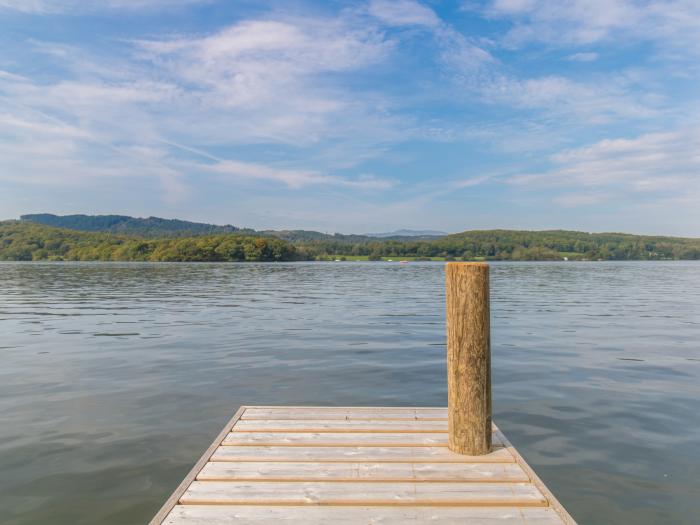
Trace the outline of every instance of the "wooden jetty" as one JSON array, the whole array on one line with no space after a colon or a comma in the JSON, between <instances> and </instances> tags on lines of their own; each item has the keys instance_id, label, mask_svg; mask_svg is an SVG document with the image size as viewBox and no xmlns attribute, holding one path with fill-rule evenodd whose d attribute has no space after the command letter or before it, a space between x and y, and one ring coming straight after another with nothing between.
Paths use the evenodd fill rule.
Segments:
<instances>
[{"instance_id":1,"label":"wooden jetty","mask_svg":"<svg viewBox=\"0 0 700 525\"><path fill-rule=\"evenodd\" d=\"M151 525L190 525L257 524L278 522L310 525L333 524L375 524L390 525L408 523L454 524L575 524L574 521L491 420L490 341L487 264L458 263L447 266L448 398L448 408L394 407L311 407L251 406L241 407L153 519Z\"/></svg>"},{"instance_id":2,"label":"wooden jetty","mask_svg":"<svg viewBox=\"0 0 700 525\"><path fill-rule=\"evenodd\" d=\"M575 523L501 432L494 425L491 453L471 457L455 453L448 449L447 408L301 407L241 407L150 524L174 525L255 524L277 522L307 524L387 524L416 523L447 524L455 523L484 524L571 524Z\"/></svg>"}]
</instances>

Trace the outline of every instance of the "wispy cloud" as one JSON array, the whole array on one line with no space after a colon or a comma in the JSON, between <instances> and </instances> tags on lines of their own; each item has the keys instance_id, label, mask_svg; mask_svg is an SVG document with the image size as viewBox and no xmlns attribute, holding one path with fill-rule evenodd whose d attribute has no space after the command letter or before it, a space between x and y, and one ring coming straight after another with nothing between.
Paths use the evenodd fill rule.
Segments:
<instances>
[{"instance_id":1,"label":"wispy cloud","mask_svg":"<svg viewBox=\"0 0 700 525\"><path fill-rule=\"evenodd\" d=\"M347 91L338 85L323 82L322 76L332 74L346 74L374 65L384 60L393 45L374 27L358 27L343 18L331 19L298 18L283 20L257 20L240 22L212 35L135 42L140 59L159 69L175 84L186 88L201 112L224 111L240 124L235 128L249 141L288 142L294 144L307 144L345 128L341 123L355 120L358 115L372 113L371 101L361 104ZM223 137L237 136L236 129Z\"/></svg>"},{"instance_id":2,"label":"wispy cloud","mask_svg":"<svg viewBox=\"0 0 700 525\"><path fill-rule=\"evenodd\" d=\"M436 27L442 23L433 10L425 6L414 0L372 0L369 5L369 13L383 22L393 26L419 26Z\"/></svg>"},{"instance_id":3,"label":"wispy cloud","mask_svg":"<svg viewBox=\"0 0 700 525\"><path fill-rule=\"evenodd\" d=\"M553 155L550 159L554 166L551 170L515 176L509 179L511 183L530 188L576 188L578 193L574 198L567 192L557 198L557 202L568 205L587 204L600 201L603 195L628 196L632 194L652 194L656 196L680 196L700 186L700 131L699 127L689 127L670 132L651 133L632 138L606 139L584 147L567 150Z\"/></svg>"},{"instance_id":4,"label":"wispy cloud","mask_svg":"<svg viewBox=\"0 0 700 525\"><path fill-rule=\"evenodd\" d=\"M557 205L567 208L575 208L583 206L588 206L600 204L609 200L612 197L606 193L596 193L582 192L580 193L566 193L558 196L553 199L553 202Z\"/></svg>"},{"instance_id":5,"label":"wispy cloud","mask_svg":"<svg viewBox=\"0 0 700 525\"><path fill-rule=\"evenodd\" d=\"M100 63L100 57L61 45L33 41L36 51L59 61L64 75L49 83L8 72L0 73L0 101L7 110L1 116L5 176L30 184L85 182L102 177L131 176L150 177L161 181L165 198L171 201L188 195L184 172L209 174L228 179L276 182L291 188L314 186L332 186L358 190L383 190L395 186L396 180L368 175L364 171L352 176L335 174L332 164L310 168L302 161L281 168L266 162L241 161L226 155L186 163L167 144L191 143L199 155L203 146L228 146L236 144L273 144L302 148L331 139L362 156L358 149L376 150L377 144L398 139L404 131L390 114L374 111L375 98L371 96L360 102L340 84L326 82L323 75L352 73L383 61L393 45L374 27L358 26L345 18L303 18L241 21L211 35L142 40L127 43L134 59L113 59L111 64ZM24 165L19 180L11 166ZM24 160L29 153L39 158L31 162ZM345 159L345 169L353 166Z\"/></svg>"},{"instance_id":6,"label":"wispy cloud","mask_svg":"<svg viewBox=\"0 0 700 525\"><path fill-rule=\"evenodd\" d=\"M657 115L655 107L659 103L659 99L647 93L641 93L635 90L634 81L624 76L608 77L605 82L585 82L575 81L562 76L551 75L537 78L523 79L501 76L481 86L483 94L487 99L528 109L537 109L552 115L567 115L593 123L606 123L619 118L629 119L648 118Z\"/></svg>"},{"instance_id":7,"label":"wispy cloud","mask_svg":"<svg viewBox=\"0 0 700 525\"><path fill-rule=\"evenodd\" d=\"M4 10L32 14L54 14L58 13L77 14L110 10L153 10L167 8L181 8L194 3L207 3L213 0L0 0L0 13Z\"/></svg>"},{"instance_id":8,"label":"wispy cloud","mask_svg":"<svg viewBox=\"0 0 700 525\"><path fill-rule=\"evenodd\" d=\"M296 189L312 185L323 185L375 190L391 188L397 184L396 180L379 178L369 174L362 174L355 178L351 178L323 173L318 171L271 166L266 164L228 160L199 149L171 142L164 142L164 144L183 150L209 161L205 164L200 163L188 165L194 169L223 175L230 179L239 179L260 180L280 182L291 188Z\"/></svg>"},{"instance_id":9,"label":"wispy cloud","mask_svg":"<svg viewBox=\"0 0 700 525\"><path fill-rule=\"evenodd\" d=\"M370 231L372 221L414 221L411 225L458 230L465 199L474 198L471 207L487 201L490 220L532 206L540 210L551 204L568 208L566 216L604 204L610 208L623 197L638 200L668 199L687 210L697 195L697 126L688 124L699 110L697 94L700 4L686 0L563 0L488 0L468 3L471 11L458 11L454 4L414 0L350 2L226 2L218 0L0 0L0 27L7 47L0 62L0 180L6 183L0 195L0 208L12 202L9 189L29 200L63 186L88 201L104 186L143 196L143 203L198 203L203 211L224 195L255 217L297 217L308 226L334 223ZM187 16L150 16L164 10L187 10ZM93 15L108 16L111 24L93 23ZM18 34L32 35L22 42L12 40ZM439 215L454 223L432 223ZM264 201L273 209L257 210Z\"/></svg>"},{"instance_id":10,"label":"wispy cloud","mask_svg":"<svg viewBox=\"0 0 700 525\"><path fill-rule=\"evenodd\" d=\"M598 53L592 52L578 52L580 53L575 53L568 56L567 59L571 61L578 62L592 62L597 60L599 56Z\"/></svg>"},{"instance_id":11,"label":"wispy cloud","mask_svg":"<svg viewBox=\"0 0 700 525\"><path fill-rule=\"evenodd\" d=\"M490 0L482 11L486 17L512 21L512 26L502 39L503 44L510 47L517 47L530 42L540 42L553 45L589 45L617 40L654 42L659 48L682 47L687 52L700 52L700 43L693 36L700 24L700 4L692 0L565 0L553 2L548 0Z\"/></svg>"},{"instance_id":12,"label":"wispy cloud","mask_svg":"<svg viewBox=\"0 0 700 525\"><path fill-rule=\"evenodd\" d=\"M316 171L278 168L260 164L227 160L223 160L215 164L207 166L205 169L231 177L258 180L265 180L281 182L292 188L300 188L311 185L324 185L363 189L387 189L394 186L395 182L391 180L380 179L370 175L362 175L356 178L349 178L321 173Z\"/></svg>"}]
</instances>

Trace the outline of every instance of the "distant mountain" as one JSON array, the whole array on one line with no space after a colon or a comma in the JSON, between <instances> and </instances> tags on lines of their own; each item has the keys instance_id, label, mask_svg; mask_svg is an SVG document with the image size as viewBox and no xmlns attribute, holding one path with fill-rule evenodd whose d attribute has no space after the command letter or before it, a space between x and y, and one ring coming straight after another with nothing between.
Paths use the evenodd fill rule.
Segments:
<instances>
[{"instance_id":1,"label":"distant mountain","mask_svg":"<svg viewBox=\"0 0 700 525\"><path fill-rule=\"evenodd\" d=\"M291 242L304 242L327 241L342 243L353 243L368 242L377 239L366 235L348 234L342 234L338 233L330 234L307 230L267 230L259 233L273 236Z\"/></svg>"},{"instance_id":2,"label":"distant mountain","mask_svg":"<svg viewBox=\"0 0 700 525\"><path fill-rule=\"evenodd\" d=\"M20 221L79 231L111 233L121 235L130 235L151 238L176 237L186 237L232 233L263 236L272 236L290 242L311 242L330 241L338 243L357 243L381 240L390 240L403 241L436 239L446 235L442 232L405 230L388 233L362 235L337 233L331 234L308 230L271 230L259 231L227 225L218 225L155 217L142 218L120 215L88 215L80 214L63 216L45 213L39 214L27 214L20 217Z\"/></svg>"},{"instance_id":3,"label":"distant mountain","mask_svg":"<svg viewBox=\"0 0 700 525\"><path fill-rule=\"evenodd\" d=\"M426 239L430 239L442 237L448 235L446 232L429 230L417 230L402 229L391 232L381 233L370 233L366 234L367 237L382 238L412 237Z\"/></svg>"},{"instance_id":4,"label":"distant mountain","mask_svg":"<svg viewBox=\"0 0 700 525\"><path fill-rule=\"evenodd\" d=\"M27 214L20 217L21 221L74 230L93 232L107 232L116 234L133 235L152 238L157 237L178 237L232 233L251 233L253 230L243 230L231 225L223 225L223 226L172 219L166 219L155 217L141 218L119 215L70 215L60 216L42 213L44 214Z\"/></svg>"}]
</instances>

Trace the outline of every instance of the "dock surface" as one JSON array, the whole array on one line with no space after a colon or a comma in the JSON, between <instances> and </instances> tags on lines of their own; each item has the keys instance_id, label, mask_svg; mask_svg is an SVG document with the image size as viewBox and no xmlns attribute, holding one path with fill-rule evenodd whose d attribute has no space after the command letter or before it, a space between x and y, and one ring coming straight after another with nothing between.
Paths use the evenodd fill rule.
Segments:
<instances>
[{"instance_id":1,"label":"dock surface","mask_svg":"<svg viewBox=\"0 0 700 525\"><path fill-rule=\"evenodd\" d=\"M365 407L289 407L253 406L241 408L197 463L152 521L151 525L200 525L281 523L318 524L391 524L414 523L449 524L576 524L573 520L500 431L493 426L493 452L482 456L462 456L447 449L447 408Z\"/></svg>"}]
</instances>

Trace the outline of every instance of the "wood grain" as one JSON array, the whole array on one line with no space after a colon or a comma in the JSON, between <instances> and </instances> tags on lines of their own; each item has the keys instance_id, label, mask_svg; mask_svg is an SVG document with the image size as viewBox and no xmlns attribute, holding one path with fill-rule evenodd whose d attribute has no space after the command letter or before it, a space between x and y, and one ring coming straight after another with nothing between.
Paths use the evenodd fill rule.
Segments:
<instances>
[{"instance_id":1,"label":"wood grain","mask_svg":"<svg viewBox=\"0 0 700 525\"><path fill-rule=\"evenodd\" d=\"M547 501L539 490L530 483L452 483L440 482L432 483L340 482L270 482L266 481L250 482L215 482L194 481L180 499L183 505L202 504L226 505L247 504L272 505L396 505L503 506L548 506Z\"/></svg>"},{"instance_id":2,"label":"wood grain","mask_svg":"<svg viewBox=\"0 0 700 525\"><path fill-rule=\"evenodd\" d=\"M491 448L491 390L489 268L486 263L448 263L446 267L446 300L449 448L456 453L472 455L488 454Z\"/></svg>"},{"instance_id":3,"label":"wood grain","mask_svg":"<svg viewBox=\"0 0 700 525\"><path fill-rule=\"evenodd\" d=\"M469 463L473 462L488 463L505 463L514 462L513 456L504 448L495 448L488 455L472 456L464 455L451 452L447 447L382 447L378 446L370 447L326 447L304 446L291 447L287 446L219 446L210 459L216 461L296 461L323 462L351 462L364 461L432 463Z\"/></svg>"},{"instance_id":4,"label":"wood grain","mask_svg":"<svg viewBox=\"0 0 700 525\"><path fill-rule=\"evenodd\" d=\"M328 420L249 420L245 419L238 422L232 430L234 432L392 432L396 433L407 432L425 432L429 433L446 432L448 428L447 421L413 420L385 420L381 419L363 420L346 419Z\"/></svg>"},{"instance_id":5,"label":"wood grain","mask_svg":"<svg viewBox=\"0 0 700 525\"><path fill-rule=\"evenodd\" d=\"M288 414L283 407L243 407L221 432L151 523L178 525L204 525L281 523L326 524L379 524L426 523L447 525L453 523L488 524L576 524L495 426L491 427L494 445L488 454L472 456L453 452L447 447L446 409L351 407L330 408L314 407L291 407ZM428 430L436 424L442 429L438 432Z\"/></svg>"},{"instance_id":6,"label":"wood grain","mask_svg":"<svg viewBox=\"0 0 700 525\"><path fill-rule=\"evenodd\" d=\"M516 507L485 508L471 507L366 507L294 506L254 506L250 505L226 506L178 505L163 522L168 525L229 525L233 522L237 525L268 525L272 523L314 525L397 525L430 523L432 525L453 525L458 524L483 525L561 525L560 519L551 508L533 507L520 508Z\"/></svg>"},{"instance_id":7,"label":"wood grain","mask_svg":"<svg viewBox=\"0 0 700 525\"><path fill-rule=\"evenodd\" d=\"M516 463L479 463L467 464L463 463L441 464L353 462L349 463L267 462L208 462L197 476L198 481L374 481L406 481L429 482L437 481L448 482L452 481L469 482L528 482L529 478Z\"/></svg>"},{"instance_id":8,"label":"wood grain","mask_svg":"<svg viewBox=\"0 0 700 525\"><path fill-rule=\"evenodd\" d=\"M320 420L344 419L357 420L376 419L393 420L447 420L447 412L446 408L396 408L386 409L371 407L354 408L340 407L310 407L306 408L294 407L287 407L283 408L248 408L242 418L244 420L274 420L285 419Z\"/></svg>"}]
</instances>

